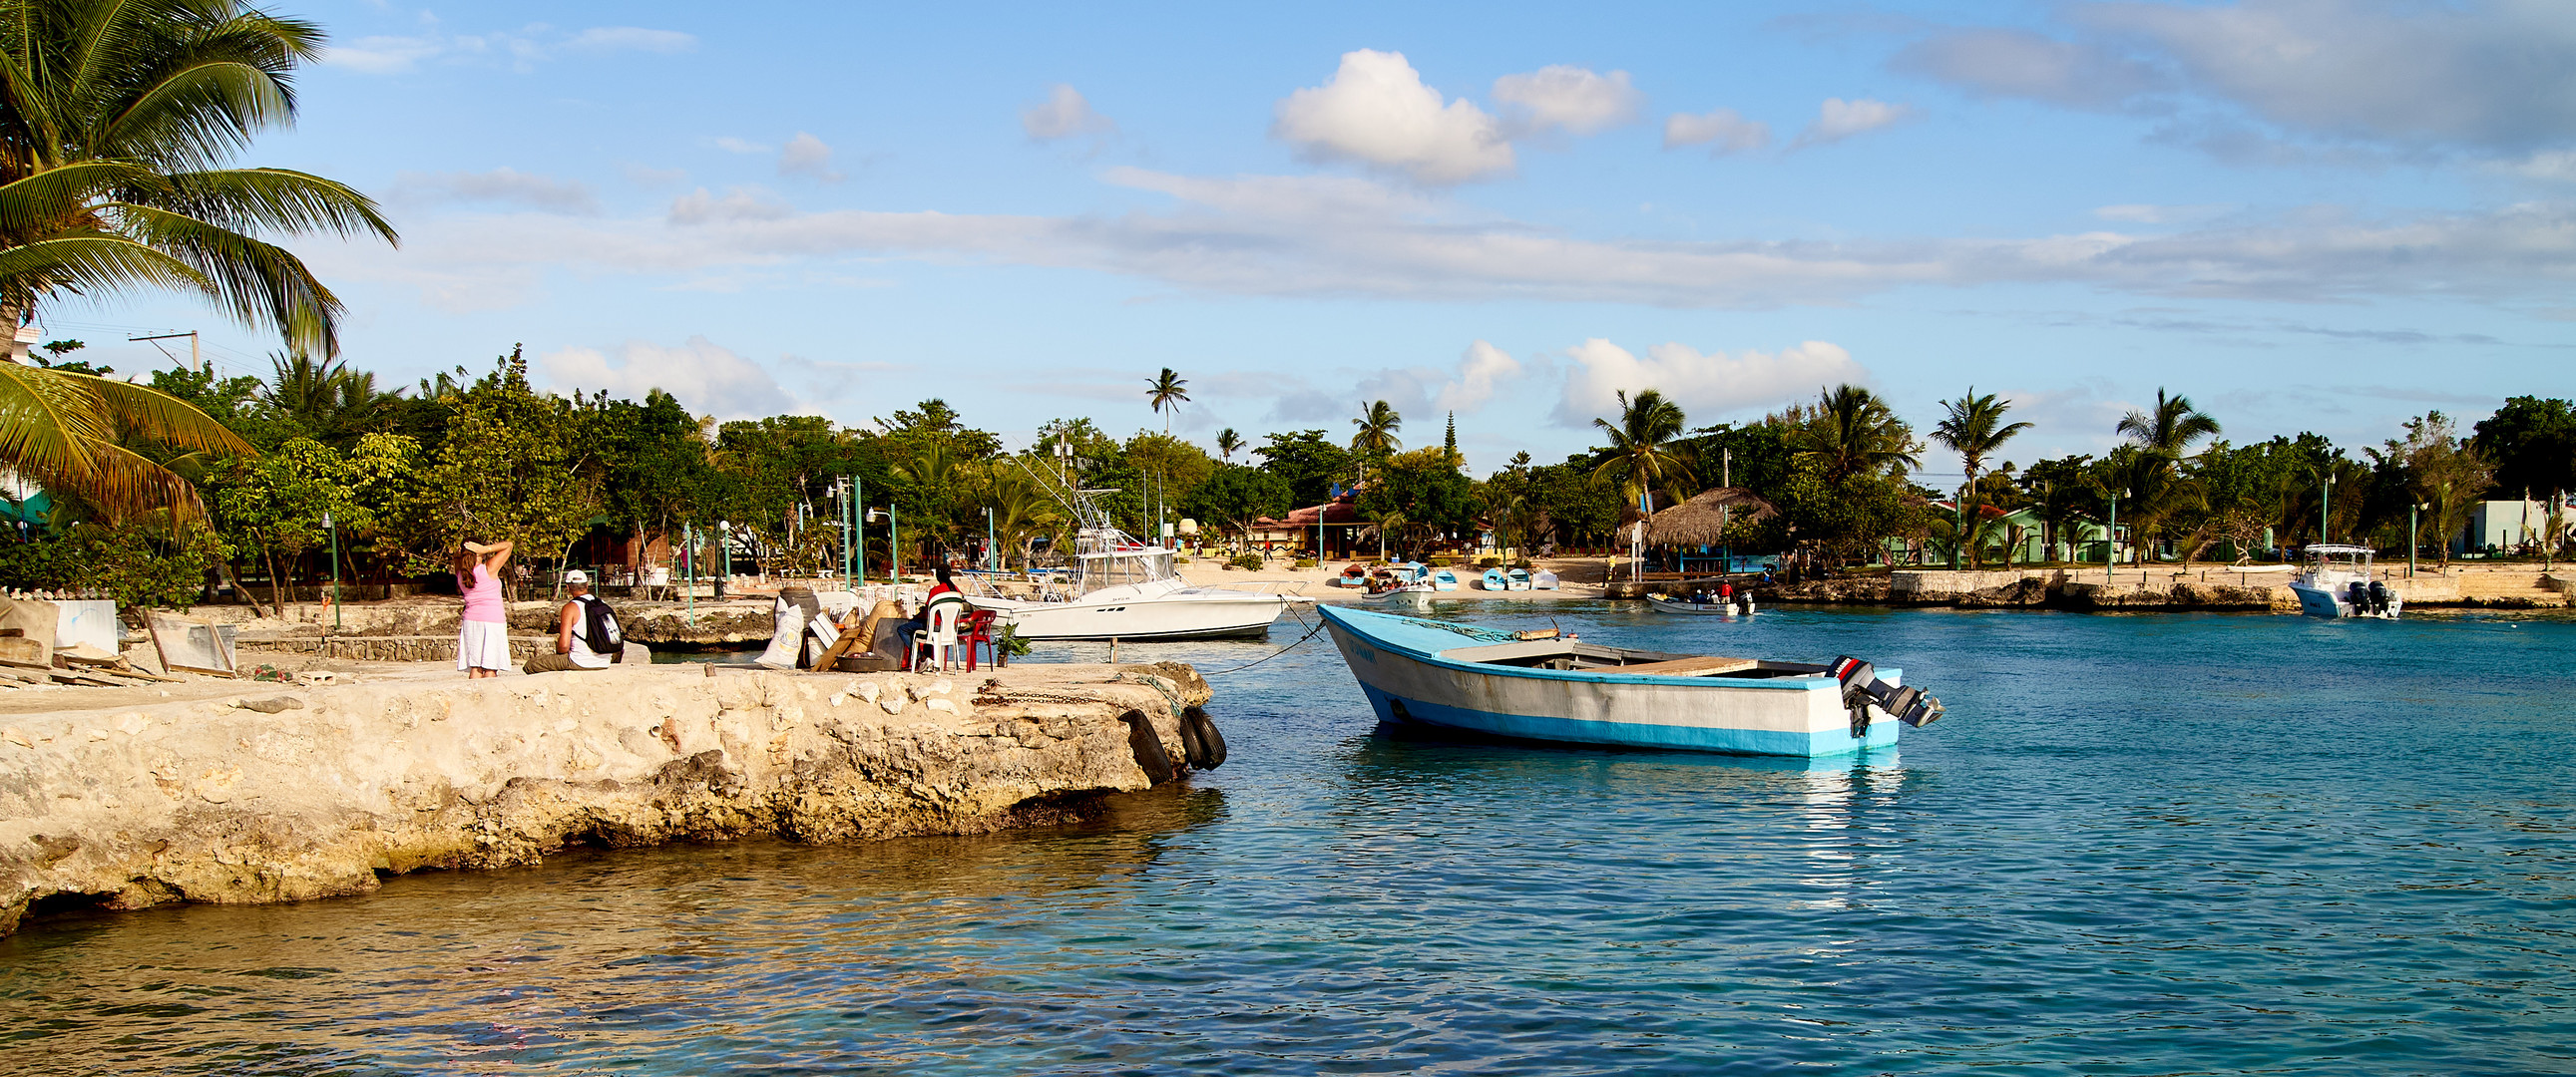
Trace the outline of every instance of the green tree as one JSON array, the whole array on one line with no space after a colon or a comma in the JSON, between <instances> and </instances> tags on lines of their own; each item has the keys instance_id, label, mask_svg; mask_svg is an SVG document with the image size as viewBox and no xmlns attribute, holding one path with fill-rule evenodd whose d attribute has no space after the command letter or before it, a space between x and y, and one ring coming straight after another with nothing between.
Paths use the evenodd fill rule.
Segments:
<instances>
[{"instance_id":1,"label":"green tree","mask_svg":"<svg viewBox=\"0 0 2576 1077\"><path fill-rule=\"evenodd\" d=\"M1971 386L1960 398L1942 402L1947 414L1930 435L1932 441L1961 455L1965 480L1960 493L1962 515L1972 523L1965 544L1972 568L1980 567L1977 531L1982 522L1978 512L1977 480L1986 459L1998 452L2007 441L2033 425L2027 422L2003 422L2012 405L1995 394L1976 394Z\"/></svg>"},{"instance_id":2,"label":"green tree","mask_svg":"<svg viewBox=\"0 0 2576 1077\"><path fill-rule=\"evenodd\" d=\"M1214 523L1238 534L1247 533L1253 521L1265 516L1282 517L1291 509L1291 489L1288 482L1264 469L1238 464L1222 464L1193 489L1181 510L1194 518Z\"/></svg>"},{"instance_id":3,"label":"green tree","mask_svg":"<svg viewBox=\"0 0 2576 1077\"><path fill-rule=\"evenodd\" d=\"M1361 416L1350 421L1358 429L1350 443L1351 449L1367 458L1381 458L1401 449L1402 443L1397 435L1402 426L1402 420L1397 411L1385 400L1378 400L1366 406Z\"/></svg>"},{"instance_id":4,"label":"green tree","mask_svg":"<svg viewBox=\"0 0 2576 1077\"><path fill-rule=\"evenodd\" d=\"M1856 385L1845 384L1823 393L1811 414L1795 424L1787 439L1798 461L1812 465L1830 486L1854 476L1876 474L1899 478L1918 465L1915 453L1919 450L1910 429L1877 394Z\"/></svg>"},{"instance_id":5,"label":"green tree","mask_svg":"<svg viewBox=\"0 0 2576 1077\"><path fill-rule=\"evenodd\" d=\"M1164 415L1166 423L1165 434L1169 433L1170 419L1179 409L1179 405L1190 400L1186 389L1187 381L1179 377L1172 368L1163 367L1158 377L1149 380L1148 398L1153 410Z\"/></svg>"},{"instance_id":6,"label":"green tree","mask_svg":"<svg viewBox=\"0 0 2576 1077\"><path fill-rule=\"evenodd\" d=\"M339 357L316 362L308 353L272 354L273 379L262 395L281 417L306 435L329 445L346 446L368 433L385 431L391 422L399 393L378 390L373 373L355 370Z\"/></svg>"},{"instance_id":7,"label":"green tree","mask_svg":"<svg viewBox=\"0 0 2576 1077\"><path fill-rule=\"evenodd\" d=\"M1233 428L1229 427L1220 431L1215 440L1222 463L1232 463L1232 456L1243 449L1246 444Z\"/></svg>"},{"instance_id":8,"label":"green tree","mask_svg":"<svg viewBox=\"0 0 2576 1077\"><path fill-rule=\"evenodd\" d=\"M305 554L325 546L333 523L352 547L379 537L379 507L399 504L411 494L407 487L418 468L417 446L406 437L371 433L344 452L311 438L299 437L258 458L240 460L224 481L212 482L215 518L233 553L251 555L266 564L274 604L282 610L290 600L286 592Z\"/></svg>"},{"instance_id":9,"label":"green tree","mask_svg":"<svg viewBox=\"0 0 2576 1077\"><path fill-rule=\"evenodd\" d=\"M2546 502L2544 556L2554 556L2566 530L2562 522L2565 496L2576 489L2576 405L2567 400L2520 396L2509 398L2497 412L2476 424L2473 445L2481 457L2495 464L2494 485L2523 499L2540 498Z\"/></svg>"},{"instance_id":10,"label":"green tree","mask_svg":"<svg viewBox=\"0 0 2576 1077\"><path fill-rule=\"evenodd\" d=\"M599 513L597 489L578 472L583 462L572 441L575 425L572 405L563 398L534 391L528 383L523 355L515 348L494 370L457 398L446 439L421 477L418 497L413 499L396 533L418 571L433 571L446 566L448 554L468 539L515 541L522 558L560 558Z\"/></svg>"},{"instance_id":11,"label":"green tree","mask_svg":"<svg viewBox=\"0 0 2576 1077\"><path fill-rule=\"evenodd\" d=\"M91 506L109 523L152 511L168 511L181 520L203 520L205 508L193 484L135 446L140 445L160 453L249 454L254 449L230 430L187 403L150 388L96 376L0 361L0 466L62 497L76 498Z\"/></svg>"},{"instance_id":12,"label":"green tree","mask_svg":"<svg viewBox=\"0 0 2576 1077\"><path fill-rule=\"evenodd\" d=\"M2406 438L2387 440L2384 450L2369 450L2373 458L2397 464L2402 473L2403 487L2411 502L2424 505L2431 513L2418 521L2418 530L2407 537L2410 548L2423 545L2423 528L2429 528L2439 548L2440 567L2447 570L2451 544L2449 538L2466 528L2470 508L2489 489L2496 469L2457 436L2454 420L2435 409L2404 424Z\"/></svg>"},{"instance_id":13,"label":"green tree","mask_svg":"<svg viewBox=\"0 0 2576 1077\"><path fill-rule=\"evenodd\" d=\"M1263 459L1262 469L1280 478L1289 488L1293 504L1299 506L1321 504L1329 498L1332 484L1350 474L1353 454L1325 438L1325 430L1312 429L1286 433L1272 433L1265 436L1267 444L1254 448L1252 452Z\"/></svg>"},{"instance_id":14,"label":"green tree","mask_svg":"<svg viewBox=\"0 0 2576 1077\"><path fill-rule=\"evenodd\" d=\"M1379 468L1357 502L1360 515L1373 521L1400 514L1404 525L1429 529L1439 535L1455 537L1474 526L1482 510L1473 481L1458 471L1446 450L1435 447L1392 456Z\"/></svg>"},{"instance_id":15,"label":"green tree","mask_svg":"<svg viewBox=\"0 0 2576 1077\"><path fill-rule=\"evenodd\" d=\"M684 524L714 525L725 493L702 424L669 393L653 388L642 403L611 399L602 394L584 401L577 392L575 402L583 417L577 425L584 437L603 448L599 459L601 503L609 525L631 533L639 559L654 538L677 536Z\"/></svg>"},{"instance_id":16,"label":"green tree","mask_svg":"<svg viewBox=\"0 0 2576 1077\"><path fill-rule=\"evenodd\" d=\"M1683 411L1654 388L1640 391L1633 401L1623 389L1616 394L1621 413L1616 423L1596 416L1592 424L1607 435L1610 443L1591 476L1596 482L1618 481L1623 503L1631 506L1661 490L1675 502L1685 499L1695 481L1675 442L1686 426Z\"/></svg>"}]
</instances>

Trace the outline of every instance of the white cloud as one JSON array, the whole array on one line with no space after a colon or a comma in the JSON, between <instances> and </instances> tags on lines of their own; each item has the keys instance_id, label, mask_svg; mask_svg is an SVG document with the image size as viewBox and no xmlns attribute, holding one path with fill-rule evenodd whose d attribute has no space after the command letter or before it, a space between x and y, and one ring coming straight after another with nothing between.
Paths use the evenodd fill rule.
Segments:
<instances>
[{"instance_id":1,"label":"white cloud","mask_svg":"<svg viewBox=\"0 0 2576 1077\"><path fill-rule=\"evenodd\" d=\"M2026 97L2074 107L2093 108L2113 106L2141 94L2169 88L2172 78L2158 68L2100 45L2065 42L2020 29L1969 29L1935 35L1903 49L1891 62L1897 69L1958 85L1977 94Z\"/></svg>"},{"instance_id":2,"label":"white cloud","mask_svg":"<svg viewBox=\"0 0 2576 1077\"><path fill-rule=\"evenodd\" d=\"M735 187L721 198L714 197L704 186L674 200L666 219L673 225L692 226L713 223L733 223L781 220L795 215L793 207L777 199L768 192L754 187Z\"/></svg>"},{"instance_id":3,"label":"white cloud","mask_svg":"<svg viewBox=\"0 0 2576 1077\"><path fill-rule=\"evenodd\" d=\"M1666 149L1710 143L1713 156L1760 149L1770 144L1771 133L1767 124L1743 119L1734 109L1719 108L1703 114L1676 113L1668 117L1664 129L1663 144Z\"/></svg>"},{"instance_id":4,"label":"white cloud","mask_svg":"<svg viewBox=\"0 0 2576 1077\"><path fill-rule=\"evenodd\" d=\"M714 145L718 148L728 152L747 155L765 154L771 151L772 147L733 136L720 136L712 140Z\"/></svg>"},{"instance_id":5,"label":"white cloud","mask_svg":"<svg viewBox=\"0 0 2576 1077\"><path fill-rule=\"evenodd\" d=\"M1848 101L1838 98L1829 98L1821 103L1818 118L1797 138L1797 145L1815 145L1831 143L1908 120L1916 114L1910 105L1893 104L1865 98Z\"/></svg>"},{"instance_id":6,"label":"white cloud","mask_svg":"<svg viewBox=\"0 0 2576 1077\"><path fill-rule=\"evenodd\" d=\"M578 50L596 52L636 51L663 54L675 54L693 51L699 43L694 36L683 32L623 26L619 27L595 27L584 30L567 42L567 47Z\"/></svg>"},{"instance_id":7,"label":"white cloud","mask_svg":"<svg viewBox=\"0 0 2576 1077\"><path fill-rule=\"evenodd\" d=\"M831 147L818 137L801 131L780 150L777 166L780 175L805 174L829 182L840 182L845 176L830 167L833 155Z\"/></svg>"},{"instance_id":8,"label":"white cloud","mask_svg":"<svg viewBox=\"0 0 2576 1077\"><path fill-rule=\"evenodd\" d=\"M1116 126L1113 121L1093 110L1083 95L1069 84L1056 84L1051 88L1048 100L1023 110L1021 114L1022 125L1028 137L1038 140L1051 140L1080 135L1100 135L1114 131Z\"/></svg>"},{"instance_id":9,"label":"white cloud","mask_svg":"<svg viewBox=\"0 0 2576 1077\"><path fill-rule=\"evenodd\" d=\"M591 273L696 275L720 268L790 265L819 270L851 257L1039 266L1114 274L1207 293L1465 302L1607 302L1703 309L1765 309L1794 304L1839 304L1894 289L2022 282L2141 295L2309 301L2408 296L2559 305L2576 275L2576 201L2538 201L2483 212L2368 218L2328 206L2144 236L2110 230L2017 237L1941 237L1880 241L1598 239L1479 211L1421 192L1348 177L1191 177L1120 168L1104 174L1109 183L1171 195L1169 209L1058 216L840 210L804 213L756 189L689 193L660 215L590 219L536 214L451 216L408 225L400 254L324 245L309 255L334 273L416 283L446 306L529 301L545 268Z\"/></svg>"},{"instance_id":10,"label":"white cloud","mask_svg":"<svg viewBox=\"0 0 2576 1077\"><path fill-rule=\"evenodd\" d=\"M597 54L621 52L682 53L696 48L695 37L681 32L629 27L593 27L567 37L545 24L531 24L518 30L476 34L437 33L438 20L424 12L423 25L433 32L419 36L370 36L346 45L329 46L322 60L327 64L366 74L401 74L428 60L467 64L506 61L514 70L527 71L563 50Z\"/></svg>"},{"instance_id":11,"label":"white cloud","mask_svg":"<svg viewBox=\"0 0 2576 1077\"><path fill-rule=\"evenodd\" d=\"M2576 151L2559 150L2535 153L2521 159L2500 165L2504 170L2526 178L2553 182L2576 183Z\"/></svg>"},{"instance_id":12,"label":"white cloud","mask_svg":"<svg viewBox=\"0 0 2576 1077\"><path fill-rule=\"evenodd\" d=\"M1600 416L1615 415L1618 393L1657 389L1683 409L1697 425L1721 415L1753 408L1767 408L1836 383L1868 381L1869 373L1840 346L1813 340L1772 353L1748 350L1731 359L1723 350L1705 354L1679 342L1656 345L1642 358L1605 339L1593 338L1565 352L1574 362L1567 372L1563 395L1551 418L1563 425L1581 427Z\"/></svg>"},{"instance_id":13,"label":"white cloud","mask_svg":"<svg viewBox=\"0 0 2576 1077\"><path fill-rule=\"evenodd\" d=\"M324 56L323 63L367 74L397 74L412 70L419 61L434 57L446 50L440 41L428 38L388 36L373 36L359 39L350 44L329 46Z\"/></svg>"},{"instance_id":14,"label":"white cloud","mask_svg":"<svg viewBox=\"0 0 2576 1077\"><path fill-rule=\"evenodd\" d=\"M2095 217L2105 220L2151 224L2171 224L2205 219L2225 212L2233 207L2221 204L2169 205L2147 204L2118 204L2099 207L2092 211Z\"/></svg>"},{"instance_id":15,"label":"white cloud","mask_svg":"<svg viewBox=\"0 0 2576 1077\"><path fill-rule=\"evenodd\" d=\"M768 416L790 411L795 403L766 368L699 335L678 346L666 346L634 339L617 346L615 359L598 349L573 347L546 354L538 359L538 371L555 390L604 390L631 399L639 399L655 388L668 392L694 414L711 414L720 420Z\"/></svg>"},{"instance_id":16,"label":"white cloud","mask_svg":"<svg viewBox=\"0 0 2576 1077\"><path fill-rule=\"evenodd\" d=\"M1358 50L1344 54L1335 75L1323 86L1299 89L1276 105L1273 135L1297 146L1301 155L1313 160L1348 160L1400 173L1421 184L1452 185L1514 170L1514 151L1494 118L1464 99L1444 103L1441 93L1425 85L1401 53Z\"/></svg>"},{"instance_id":17,"label":"white cloud","mask_svg":"<svg viewBox=\"0 0 2576 1077\"><path fill-rule=\"evenodd\" d=\"M1461 358L1456 376L1439 389L1434 400L1435 405L1445 411L1474 412L1492 398L1501 382L1519 377L1524 369L1520 361L1494 345L1481 339L1474 342Z\"/></svg>"},{"instance_id":18,"label":"white cloud","mask_svg":"<svg viewBox=\"0 0 2576 1077\"><path fill-rule=\"evenodd\" d=\"M1511 113L1518 129L1526 131L1557 129L1576 135L1587 135L1636 121L1644 100L1625 71L1614 71L1605 76L1587 69L1568 65L1551 65L1533 73L1506 75L1496 80L1491 95Z\"/></svg>"},{"instance_id":19,"label":"white cloud","mask_svg":"<svg viewBox=\"0 0 2576 1077\"><path fill-rule=\"evenodd\" d=\"M551 212L581 214L597 213L600 207L592 190L584 184L502 167L484 173L399 173L391 197L397 200L416 202L490 202L521 205Z\"/></svg>"}]
</instances>

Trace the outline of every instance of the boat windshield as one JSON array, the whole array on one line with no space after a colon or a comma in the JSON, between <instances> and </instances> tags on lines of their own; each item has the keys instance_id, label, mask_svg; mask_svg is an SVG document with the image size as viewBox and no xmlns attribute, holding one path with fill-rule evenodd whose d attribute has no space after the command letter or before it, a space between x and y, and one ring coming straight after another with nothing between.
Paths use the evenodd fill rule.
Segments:
<instances>
[{"instance_id":1,"label":"boat windshield","mask_svg":"<svg viewBox=\"0 0 2576 1077\"><path fill-rule=\"evenodd\" d=\"M2370 547L2346 545L2311 545L2306 550L2310 562L2315 568L2364 569L2370 566L2375 551Z\"/></svg>"},{"instance_id":2,"label":"boat windshield","mask_svg":"<svg viewBox=\"0 0 2576 1077\"><path fill-rule=\"evenodd\" d=\"M1078 581L1081 590L1088 591L1129 584L1145 583L1174 577L1173 552L1167 549L1141 548L1132 550L1111 550L1081 555L1082 579Z\"/></svg>"}]
</instances>

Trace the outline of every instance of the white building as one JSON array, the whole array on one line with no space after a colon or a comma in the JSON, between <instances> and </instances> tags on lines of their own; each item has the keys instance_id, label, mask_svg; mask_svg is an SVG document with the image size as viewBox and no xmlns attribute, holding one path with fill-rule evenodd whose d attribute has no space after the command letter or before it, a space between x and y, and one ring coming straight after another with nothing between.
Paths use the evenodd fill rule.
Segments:
<instances>
[{"instance_id":1,"label":"white building","mask_svg":"<svg viewBox=\"0 0 2576 1077\"><path fill-rule=\"evenodd\" d=\"M2512 550L2537 541L2546 532L2549 508L2547 502L2538 500L2484 501L2471 506L2464 532L2452 537L2451 549L2456 553L2482 552L2490 549ZM2561 507L2561 528L2568 526L2576 513Z\"/></svg>"}]
</instances>

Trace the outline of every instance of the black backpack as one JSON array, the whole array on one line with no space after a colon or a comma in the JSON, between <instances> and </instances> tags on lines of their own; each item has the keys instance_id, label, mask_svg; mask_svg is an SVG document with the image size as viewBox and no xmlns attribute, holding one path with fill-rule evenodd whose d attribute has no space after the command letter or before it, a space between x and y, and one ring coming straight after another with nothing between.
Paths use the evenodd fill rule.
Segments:
<instances>
[{"instance_id":1,"label":"black backpack","mask_svg":"<svg viewBox=\"0 0 2576 1077\"><path fill-rule=\"evenodd\" d=\"M580 596L584 604L585 624L585 643L592 652L600 654L622 654L624 647L622 632L615 614L607 603L595 596Z\"/></svg>"}]
</instances>

